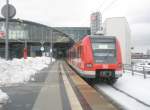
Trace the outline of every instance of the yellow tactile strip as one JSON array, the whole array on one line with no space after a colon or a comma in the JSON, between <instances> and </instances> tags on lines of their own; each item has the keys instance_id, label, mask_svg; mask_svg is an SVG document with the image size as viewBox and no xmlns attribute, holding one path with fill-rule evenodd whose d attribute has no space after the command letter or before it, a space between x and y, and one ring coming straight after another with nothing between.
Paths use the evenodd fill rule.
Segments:
<instances>
[{"instance_id":1,"label":"yellow tactile strip","mask_svg":"<svg viewBox=\"0 0 150 110\"><path fill-rule=\"evenodd\" d=\"M64 62L64 66L67 71L68 71L68 75L71 79L78 90L84 98L88 104L91 108L93 110L118 110L117 107L116 107L111 103L107 100L106 100L104 96L99 94L99 93L89 85L79 76L65 63Z\"/></svg>"}]
</instances>

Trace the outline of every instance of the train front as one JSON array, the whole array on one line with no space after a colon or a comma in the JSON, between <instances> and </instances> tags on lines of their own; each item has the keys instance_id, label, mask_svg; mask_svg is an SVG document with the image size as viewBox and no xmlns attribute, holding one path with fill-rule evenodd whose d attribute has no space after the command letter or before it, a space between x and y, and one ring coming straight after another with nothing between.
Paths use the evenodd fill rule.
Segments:
<instances>
[{"instance_id":1,"label":"train front","mask_svg":"<svg viewBox=\"0 0 150 110\"><path fill-rule=\"evenodd\" d=\"M96 35L95 36L91 36L86 40L85 41L86 48L84 48L88 51L85 51L86 56L85 57L85 64L86 62L85 70L89 70L90 71L86 73L90 73L89 76L95 77L97 78L110 80L115 82L122 74L122 63L121 52L119 43L115 37L109 36L111 37L106 36L102 36ZM88 44L90 45L87 45ZM90 54L91 53L93 54Z\"/></svg>"}]
</instances>

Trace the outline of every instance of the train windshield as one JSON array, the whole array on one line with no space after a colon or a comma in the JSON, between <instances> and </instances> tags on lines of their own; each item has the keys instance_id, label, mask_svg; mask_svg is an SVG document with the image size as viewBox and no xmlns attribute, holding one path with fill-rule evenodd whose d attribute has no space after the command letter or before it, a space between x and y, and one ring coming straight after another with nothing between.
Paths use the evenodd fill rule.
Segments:
<instances>
[{"instance_id":1,"label":"train windshield","mask_svg":"<svg viewBox=\"0 0 150 110\"><path fill-rule=\"evenodd\" d=\"M113 38L100 38L95 40L94 38L92 41L92 45L94 58L96 63L102 63L106 64L107 63L109 64L116 63L116 46L115 39Z\"/></svg>"}]
</instances>

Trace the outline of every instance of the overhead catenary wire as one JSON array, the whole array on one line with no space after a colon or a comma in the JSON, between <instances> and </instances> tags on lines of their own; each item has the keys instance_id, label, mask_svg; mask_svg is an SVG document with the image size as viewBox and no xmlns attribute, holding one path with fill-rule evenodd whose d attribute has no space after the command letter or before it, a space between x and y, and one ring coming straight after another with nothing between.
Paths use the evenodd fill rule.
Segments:
<instances>
[{"instance_id":1,"label":"overhead catenary wire","mask_svg":"<svg viewBox=\"0 0 150 110\"><path fill-rule=\"evenodd\" d=\"M107 0L103 0L99 7L97 8L101 10L102 10L102 7L109 1Z\"/></svg>"},{"instance_id":2,"label":"overhead catenary wire","mask_svg":"<svg viewBox=\"0 0 150 110\"><path fill-rule=\"evenodd\" d=\"M105 12L112 7L115 3L119 1L120 0L115 0L111 1L106 7L103 7L105 8L101 10L101 13L104 13ZM105 1L105 3L106 3L106 2Z\"/></svg>"}]
</instances>

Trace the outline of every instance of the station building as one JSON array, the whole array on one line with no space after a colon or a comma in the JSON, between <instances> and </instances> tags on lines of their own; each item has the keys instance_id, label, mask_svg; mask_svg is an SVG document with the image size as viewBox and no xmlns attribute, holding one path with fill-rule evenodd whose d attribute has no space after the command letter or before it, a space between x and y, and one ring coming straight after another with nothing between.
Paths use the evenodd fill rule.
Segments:
<instances>
[{"instance_id":1,"label":"station building","mask_svg":"<svg viewBox=\"0 0 150 110\"><path fill-rule=\"evenodd\" d=\"M66 55L66 50L75 42L80 40L83 36L88 34L89 36L91 33L91 28L89 27L51 27L41 24L29 21L22 20L18 19L10 19L9 22L9 57L12 58L19 58L23 57L23 51L25 46L25 42L27 42L27 44L28 56L32 56L32 57L36 56L40 56L43 54L49 56L50 54L51 45L53 48L53 55L54 57L58 57L62 55ZM131 62L131 57L130 42L130 30L127 22L125 18L122 17L118 18L120 17L116 18L106 19L104 23L103 24L104 31L104 35L112 36L116 36L120 42L122 51L123 63L128 64L132 63ZM5 55L5 35L4 38L0 37L0 57L4 57ZM0 32L4 32L5 30L5 19L1 18L0 19ZM44 51L41 51L41 47L44 47Z\"/></svg>"},{"instance_id":2,"label":"station building","mask_svg":"<svg viewBox=\"0 0 150 110\"><path fill-rule=\"evenodd\" d=\"M120 43L122 55L123 64L131 64L131 31L128 23L126 18L124 17L111 17L113 18L108 18L104 21L103 26L104 35L109 36L116 36L116 37Z\"/></svg>"},{"instance_id":3,"label":"station building","mask_svg":"<svg viewBox=\"0 0 150 110\"><path fill-rule=\"evenodd\" d=\"M74 42L73 41L68 35L54 28L34 22L17 19L10 19L9 22L9 44L9 58L19 58L23 57L23 50L25 46L25 42L27 42L27 43L28 56L32 56L32 57L36 56L40 56L43 54L49 55L50 53L51 46L54 46L53 47L53 51L58 51L56 50L57 48L55 47L61 47L65 46L65 48L70 47L67 45L71 45L70 43ZM4 57L5 55L5 35L0 37L0 57ZM1 18L0 19L0 30L1 34L3 31L5 34L5 19ZM44 47L44 51L41 51L41 47ZM51 44L52 42L52 45ZM63 46L60 46L61 45Z\"/></svg>"}]
</instances>

